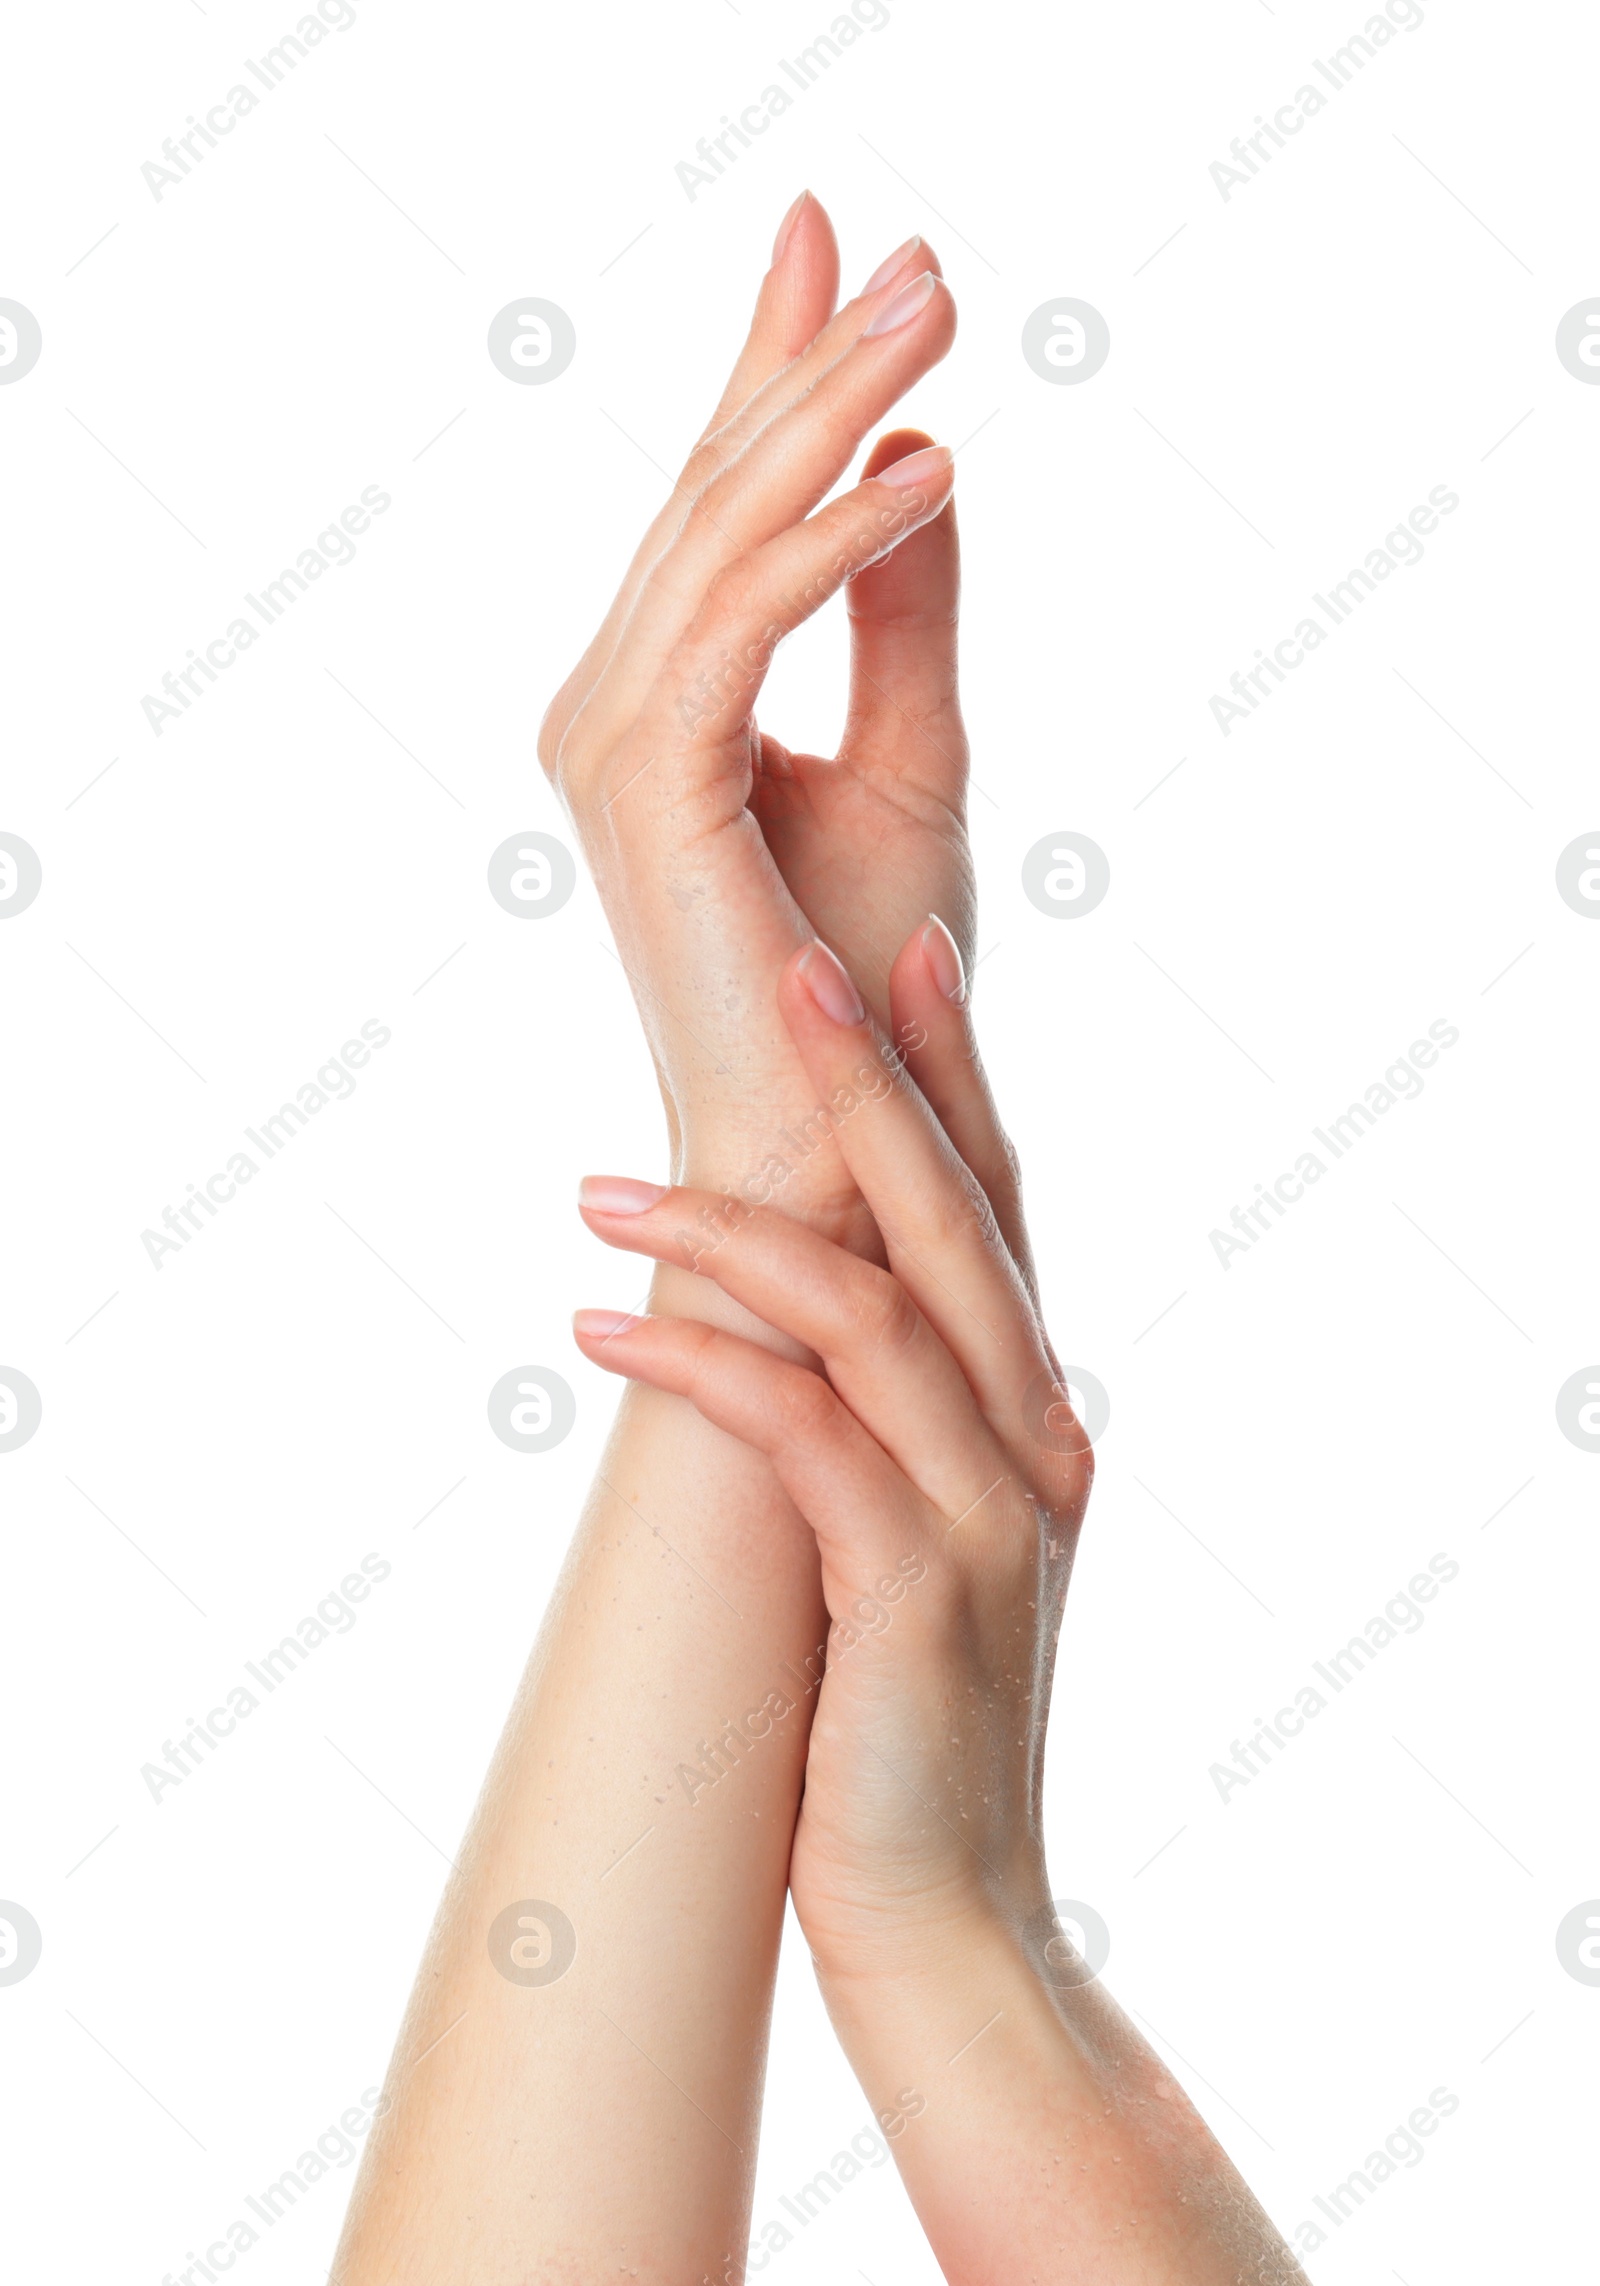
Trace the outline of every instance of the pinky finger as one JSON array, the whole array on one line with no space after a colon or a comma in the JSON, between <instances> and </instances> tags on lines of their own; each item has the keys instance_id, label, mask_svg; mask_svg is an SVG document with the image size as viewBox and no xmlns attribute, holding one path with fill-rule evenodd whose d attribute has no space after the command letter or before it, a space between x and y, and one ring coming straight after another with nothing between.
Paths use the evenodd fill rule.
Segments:
<instances>
[{"instance_id":1,"label":"pinky finger","mask_svg":"<svg viewBox=\"0 0 1600 2286\"><path fill-rule=\"evenodd\" d=\"M710 1423L768 1456L783 1487L815 1532L825 1567L846 1584L905 1553L904 1537L909 1522L921 1538L932 1510L820 1374L702 1320L629 1316L594 1308L574 1313L574 1336L585 1355L606 1370L685 1398Z\"/></svg>"}]
</instances>

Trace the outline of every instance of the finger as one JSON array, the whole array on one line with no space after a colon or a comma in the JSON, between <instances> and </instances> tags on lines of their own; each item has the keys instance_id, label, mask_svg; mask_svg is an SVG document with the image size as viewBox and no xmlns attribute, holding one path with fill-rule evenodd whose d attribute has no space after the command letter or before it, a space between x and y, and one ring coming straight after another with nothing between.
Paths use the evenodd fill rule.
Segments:
<instances>
[{"instance_id":1,"label":"finger","mask_svg":"<svg viewBox=\"0 0 1600 2286\"><path fill-rule=\"evenodd\" d=\"M553 774L576 718L628 631L635 647L652 640L660 651L673 627L670 613L663 629L655 613L646 613L637 627L629 627L651 573L677 538L702 495L775 413L804 394L853 341L867 319L858 306L868 294L905 278L910 260L938 270L937 258L918 238L908 241L843 312L829 320L838 281L837 245L825 210L807 194L788 229L780 227L773 263L762 285L751 335L717 410L637 551L605 622L547 714L540 741L541 758ZM742 404L734 404L742 374L764 377ZM819 321L809 341L799 339L811 316ZM687 616L687 604L676 615L678 628Z\"/></svg>"},{"instance_id":2,"label":"finger","mask_svg":"<svg viewBox=\"0 0 1600 2286\"><path fill-rule=\"evenodd\" d=\"M822 1377L736 1335L693 1320L630 1317L606 1310L581 1310L574 1314L574 1336L585 1355L606 1370L682 1396L708 1421L767 1456L784 1488L816 1534L826 1573L851 1583L923 1543L944 1527Z\"/></svg>"},{"instance_id":3,"label":"finger","mask_svg":"<svg viewBox=\"0 0 1600 2286\"><path fill-rule=\"evenodd\" d=\"M833 316L839 282L840 266L837 240L829 216L809 189L794 202L779 225L770 266L761 286L751 327L717 407L700 440L712 436L809 346Z\"/></svg>"},{"instance_id":4,"label":"finger","mask_svg":"<svg viewBox=\"0 0 1600 2286\"><path fill-rule=\"evenodd\" d=\"M938 446L868 480L809 518L727 564L718 574L639 713L639 732L647 748L664 745L704 751L744 727L778 643L869 563L877 561L940 511L951 490L951 455Z\"/></svg>"},{"instance_id":5,"label":"finger","mask_svg":"<svg viewBox=\"0 0 1600 2286\"><path fill-rule=\"evenodd\" d=\"M857 1419L936 1508L953 1518L982 1494L1007 1467L956 1361L897 1279L775 1208L712 1192L655 1186L615 1177L588 1177L580 1187L580 1209L587 1225L608 1244L707 1276L743 1307L819 1356L833 1385Z\"/></svg>"},{"instance_id":6,"label":"finger","mask_svg":"<svg viewBox=\"0 0 1600 2286\"><path fill-rule=\"evenodd\" d=\"M805 191L784 216L758 296L750 330L723 394L682 475L638 546L603 623L547 710L540 738L541 757L552 770L572 720L612 656L650 570L674 539L696 496L737 447L731 440L721 453L706 453L706 441L808 347L832 316L838 288L840 258L831 222L821 203Z\"/></svg>"},{"instance_id":7,"label":"finger","mask_svg":"<svg viewBox=\"0 0 1600 2286\"><path fill-rule=\"evenodd\" d=\"M919 236L910 239L881 265L856 294L834 313L838 282L838 255L831 224L813 199L799 212L794 233L786 240L780 228L781 253L768 276L774 299L799 297L804 283L793 273L813 264L829 289L826 309L819 291L806 304L807 314L817 313L817 322L804 340L796 338L788 360L744 350L716 413L687 464L683 479L698 495L780 412L800 402L854 344L879 308L886 306L904 286L927 270L943 277L938 255ZM826 226L826 245L818 251L812 207ZM741 398L737 392L742 368L756 384Z\"/></svg>"},{"instance_id":8,"label":"finger","mask_svg":"<svg viewBox=\"0 0 1600 2286\"><path fill-rule=\"evenodd\" d=\"M854 760L910 774L958 809L964 797L968 752L958 692L957 647L960 564L954 500L887 562L864 573L850 588L851 668L849 709L843 744ZM878 439L862 472L868 477L933 441L918 429L896 429Z\"/></svg>"},{"instance_id":9,"label":"finger","mask_svg":"<svg viewBox=\"0 0 1600 2286\"><path fill-rule=\"evenodd\" d=\"M955 305L931 267L907 284L899 280L849 305L808 354L771 385L771 409L764 391L724 434L710 440L706 451L717 452L730 440L739 447L697 495L676 536L648 571L616 648L569 729L574 767L609 751L642 704L651 683L720 570L767 544L810 514L846 470L864 434L919 377L947 353L955 334Z\"/></svg>"},{"instance_id":10,"label":"finger","mask_svg":"<svg viewBox=\"0 0 1600 2286\"><path fill-rule=\"evenodd\" d=\"M985 1190L1008 1249L1037 1305L1037 1286L1023 1211L1017 1156L1000 1122L976 1040L965 966L954 934L937 914L907 939L890 971L891 1037L903 1053L907 1070L958 1154Z\"/></svg>"},{"instance_id":11,"label":"finger","mask_svg":"<svg viewBox=\"0 0 1600 2286\"><path fill-rule=\"evenodd\" d=\"M982 1189L868 1017L852 982L831 952L816 941L788 961L779 980L778 1004L821 1104L854 1107L834 1120L832 1134L882 1233L889 1263L955 1356L988 1418L1007 1436L1023 1418L1023 1398L1049 1363L1033 1304ZM857 1074L877 1062L886 1083L880 1091L862 1092Z\"/></svg>"}]
</instances>

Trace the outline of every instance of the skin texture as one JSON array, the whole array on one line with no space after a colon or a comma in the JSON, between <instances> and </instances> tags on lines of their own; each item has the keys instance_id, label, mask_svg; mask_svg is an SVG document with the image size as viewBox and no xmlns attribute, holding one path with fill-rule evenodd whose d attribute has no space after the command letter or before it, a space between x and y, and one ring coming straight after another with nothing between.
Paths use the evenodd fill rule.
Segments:
<instances>
[{"instance_id":1,"label":"skin texture","mask_svg":"<svg viewBox=\"0 0 1600 2286\"><path fill-rule=\"evenodd\" d=\"M771 1211L647 1186L591 1183L586 1218L611 1243L664 1259L691 1245L694 1269L805 1345L814 1367L695 1320L579 1312L578 1340L597 1363L685 1396L710 1420L762 1451L816 1534L831 1625L790 1869L791 1890L838 2034L879 2116L945 2277L962 2286L1013 2280L1291 2284L1303 2274L1198 2116L1053 1920L1038 1806L1056 1634L1093 1468L1024 1274L988 1198L907 1068L947 1096L979 1159L1007 1163L985 1094L974 1080L963 1012L938 994L928 931L911 940L890 981L896 1040L916 1042L904 1059L877 1028L826 947L802 949L780 980L780 1009L886 1246L882 1269Z\"/></svg>"},{"instance_id":2,"label":"skin texture","mask_svg":"<svg viewBox=\"0 0 1600 2286\"><path fill-rule=\"evenodd\" d=\"M827 1624L815 1543L766 1461L669 1393L630 1389L428 1940L332 2275L343 2286L529 2286L622 2273L648 2282L722 2280L746 2240L769 2010L794 1824ZM919 245L835 315L839 257L828 217L808 198L790 216L732 378L593 641L549 708L539 747L593 865L660 1075L673 1176L727 1188L768 1164L780 1130L806 1134L810 1084L776 1008L781 965L830 915L825 885L875 881L875 993L886 1010L888 965L903 936L941 906L970 931L970 873L961 823L967 753L953 691L956 548L948 473L914 488L855 487L807 524L897 398L951 346L955 311L942 284L922 293L910 322L866 340L866 328L938 263ZM795 622L849 582L855 634L850 739L835 759L787 755L751 714L769 631ZM813 1148L789 1146L784 1211L874 1252L880 1242L836 1146L821 1132ZM551 1902L577 1933L573 1966L548 1987L510 1984L489 1958L488 1931L508 1904ZM713 1790L680 1779L733 1718L763 1707L786 1676L793 1708ZM797 1354L797 1345L682 1268L660 1269L656 1300ZM758 823L770 763L782 783L783 855L818 906L806 915ZM882 438L865 463L878 471L928 443L919 432ZM747 648L735 688L718 678L737 639Z\"/></svg>"},{"instance_id":3,"label":"skin texture","mask_svg":"<svg viewBox=\"0 0 1600 2286\"><path fill-rule=\"evenodd\" d=\"M792 217L730 387L631 565L605 624L549 709L541 755L572 812L629 970L684 1169L736 1189L771 1157L779 1128L809 1109L803 1074L775 1009L776 978L786 957L818 932L855 964L873 1006L886 1013L888 965L914 923L940 911L970 955L973 890L963 821L968 752L955 689L957 550L949 469L892 492L876 476L929 442L920 431L891 431L866 458L866 480L817 509L893 402L951 347L956 313L933 254L918 240L884 282L833 313L839 261L830 223L809 197ZM775 640L846 585L852 626L851 695L845 736L836 758L794 753L756 724L753 710ZM826 1145L794 1172L789 1211L847 1214L856 1197L836 1153ZM875 336L866 331L910 290L910 320Z\"/></svg>"},{"instance_id":4,"label":"skin texture","mask_svg":"<svg viewBox=\"0 0 1600 2286\"><path fill-rule=\"evenodd\" d=\"M661 1083L670 1181L591 1179L582 1210L597 1240L656 1263L647 1320L579 1314L579 1346L630 1386L425 1950L332 2273L335 2286L557 2286L616 2276L687 2286L742 2276L773 1974L790 1885L831 2011L951 2279L1287 2281L1300 2276L1199 2120L1050 1924L1038 1800L1055 1638L1092 1467L1039 1320L1014 1157L994 1115L965 1005L973 916L954 640L958 574L950 463L919 430L880 436L857 483L830 499L870 432L952 343L955 311L930 250L913 240L840 310L833 228L809 195L787 215L736 370L596 635L549 709L539 745L604 897ZM836 757L789 753L753 712L776 641L843 589L852 625L851 705ZM570 1925L571 1964L546 1982L504 1973L540 1961Z\"/></svg>"}]
</instances>

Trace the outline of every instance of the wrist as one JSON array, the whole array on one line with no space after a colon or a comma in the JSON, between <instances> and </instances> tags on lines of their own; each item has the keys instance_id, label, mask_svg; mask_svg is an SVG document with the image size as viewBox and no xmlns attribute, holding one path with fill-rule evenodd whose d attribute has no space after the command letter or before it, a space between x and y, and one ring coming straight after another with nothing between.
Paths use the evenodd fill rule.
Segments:
<instances>
[{"instance_id":1,"label":"wrist","mask_svg":"<svg viewBox=\"0 0 1600 2286\"><path fill-rule=\"evenodd\" d=\"M804 1139L777 1127L766 1136L688 1124L684 1125L673 1159L673 1180L685 1186L713 1191L730 1205L707 1235L717 1244L751 1211L767 1206L809 1226L831 1241L869 1258L882 1260L882 1248L874 1218L831 1141L807 1153Z\"/></svg>"},{"instance_id":2,"label":"wrist","mask_svg":"<svg viewBox=\"0 0 1600 2286\"><path fill-rule=\"evenodd\" d=\"M818 1984L835 2033L860 2080L874 2100L909 2089L945 2095L958 2061L968 2064L967 2047L1003 2031L1002 2048L1014 2042L1054 2044L1063 2029L1062 1997L1039 1975L1021 1927L1007 1915L991 1911L973 1915L965 1925L945 1924L937 1931L922 1929L909 1937L900 1957L817 1964Z\"/></svg>"},{"instance_id":3,"label":"wrist","mask_svg":"<svg viewBox=\"0 0 1600 2286\"><path fill-rule=\"evenodd\" d=\"M1004 1965L1032 1978L1054 1978L1044 1947L1055 1931L1044 1867L1030 1863L996 1890L987 1886L964 1897L866 1916L852 1914L847 1927L822 1927L814 1910L800 1913L821 1989L829 2002L849 2015L870 2014L892 1995L893 2007L915 2014L936 1994L959 1988L978 1963L995 1973Z\"/></svg>"}]
</instances>

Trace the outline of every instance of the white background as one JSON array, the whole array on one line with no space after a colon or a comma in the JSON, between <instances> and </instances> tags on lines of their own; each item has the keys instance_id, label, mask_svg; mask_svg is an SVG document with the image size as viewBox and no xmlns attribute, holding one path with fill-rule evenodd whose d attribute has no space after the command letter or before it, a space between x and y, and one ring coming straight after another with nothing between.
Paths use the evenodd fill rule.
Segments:
<instances>
[{"instance_id":1,"label":"white background","mask_svg":"<svg viewBox=\"0 0 1600 2286\"><path fill-rule=\"evenodd\" d=\"M1227 201L1208 170L1364 22L1362 0L1017 10L904 1L692 202L673 168L830 23L828 0L551 11L370 1L159 202L139 169L295 23L293 0L102 4L11 18L0 289L39 317L44 356L0 401L9 684L0 824L40 853L43 892L0 932L8 1168L0 1356L42 1391L43 1427L1 1463L7 1797L0 1885L44 1930L39 1968L0 1994L10 2235L19 2277L158 2285L382 2075L420 1943L603 1438L616 1389L571 1349L572 1306L635 1300L637 1281L575 1223L581 1171L661 1172L662 1122L624 983L587 882L552 919L512 919L486 893L489 852L529 828L571 838L533 759L534 731L731 362L779 215L808 181L837 217L851 286L914 229L934 239L963 312L957 348L906 409L961 452L984 1036L1024 1164L1058 1345L1111 1393L1098 1484L1064 1640L1049 1785L1054 1883L1110 1924L1108 1971L1286 2230L1441 2085L1460 2108L1309 2264L1315 2277L1430 2285L1553 2273L1572 2250L1595 2131L1595 1990L1562 1971L1553 1932L1600 1884L1592 1788L1599 1463L1557 1430L1555 1390L1600 1354L1593 1205L1598 928L1555 894L1557 854L1597 826L1593 544L1599 399L1556 360L1557 320L1595 292L1592 11L1438 1ZM868 2117L793 1946L780 1988L756 2220L811 2176ZM139 1771L371 1550L393 1574L204 1768L154 1804ZM1460 1575L1266 1774L1221 1802L1209 1767L1441 1550ZM139 1238L371 1017L393 1040L307 1131L157 1272ZM292 611L158 739L139 704L371 484L393 505ZM1439 485L1461 506L1268 703L1224 739L1208 703ZM1225 1271L1207 1238L1441 1017L1460 1041L1312 1193ZM890 2168L867 2174L771 2264L783 2282L936 2277ZM790 744L832 740L843 709L838 611L791 644L764 713ZM573 1383L578 1426L544 1458L509 1452L486 1425L490 1383L529 1362ZM490 317L525 293L570 312L579 353L555 384L513 387L484 352ZM1106 314L1113 353L1091 384L1050 387L1021 358L1023 320L1063 293ZM1094 915L1053 920L1020 893L1023 854L1062 829L1103 845L1113 886ZM349 2184L338 2171L248 2257L250 2286L323 2275Z\"/></svg>"}]
</instances>

